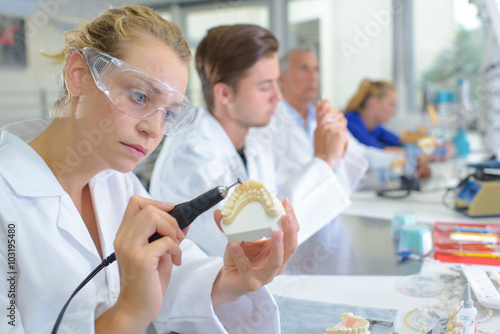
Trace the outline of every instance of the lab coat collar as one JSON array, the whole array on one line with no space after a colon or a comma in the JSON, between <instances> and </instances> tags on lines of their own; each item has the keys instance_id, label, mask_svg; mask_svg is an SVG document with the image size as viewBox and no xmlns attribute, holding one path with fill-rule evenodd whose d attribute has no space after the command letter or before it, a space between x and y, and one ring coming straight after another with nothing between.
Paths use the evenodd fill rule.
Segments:
<instances>
[{"instance_id":1,"label":"lab coat collar","mask_svg":"<svg viewBox=\"0 0 500 334\"><path fill-rule=\"evenodd\" d=\"M83 221L80 224L70 219L59 219L62 217L69 217L64 212L71 212L70 217L79 217L79 213L68 195L62 187L57 179L45 162L29 145L16 136L6 131L0 131L0 175L4 175L6 181L10 186L15 194L22 197L54 197L45 205L53 205L53 219L57 221L57 226L66 231L91 254L95 257L95 261L99 261L99 256ZM113 171L107 170L95 176L90 182L91 186L100 181L111 176Z\"/></svg>"},{"instance_id":2,"label":"lab coat collar","mask_svg":"<svg viewBox=\"0 0 500 334\"><path fill-rule=\"evenodd\" d=\"M0 174L6 175L6 180L17 195L27 197L40 197L59 196L64 193L64 190L50 168L47 165L43 159L25 142L16 136L6 131L0 131ZM91 179L90 184L92 185L111 176L114 170L105 170ZM38 170L40 174L33 175L33 170ZM24 161L31 161L29 165ZM23 174L25 177L18 177ZM22 155L17 154L22 151Z\"/></svg>"},{"instance_id":3,"label":"lab coat collar","mask_svg":"<svg viewBox=\"0 0 500 334\"><path fill-rule=\"evenodd\" d=\"M60 196L64 191L54 174L41 157L26 143L16 136L6 131L0 132L0 174L5 175L6 180L17 195L27 197L39 197ZM34 169L38 172L33 173ZM28 165L26 161L30 162Z\"/></svg>"},{"instance_id":4,"label":"lab coat collar","mask_svg":"<svg viewBox=\"0 0 500 334\"><path fill-rule=\"evenodd\" d=\"M206 138L208 142L214 145L214 147L221 147L232 152L232 156L237 157L234 162L238 165L233 166L237 175L244 175L247 180L248 178L248 172L243 163L234 145L224 129L211 113L205 108L203 107L198 110L199 113L195 124L198 124L201 133L210 135L210 138ZM244 151L247 158L247 163L249 163L249 158L255 155L254 150L249 148L254 146L255 144L248 140L250 136L246 136Z\"/></svg>"},{"instance_id":5,"label":"lab coat collar","mask_svg":"<svg viewBox=\"0 0 500 334\"><path fill-rule=\"evenodd\" d=\"M308 134L309 140L313 141L314 136L314 132L317 126L316 114L316 110L315 106L311 103L307 103L307 111L306 120L307 124L305 125L302 117L296 109L290 105L287 101L283 99L282 102L286 108L290 117Z\"/></svg>"},{"instance_id":6,"label":"lab coat collar","mask_svg":"<svg viewBox=\"0 0 500 334\"><path fill-rule=\"evenodd\" d=\"M233 149L236 153L236 149L233 144L231 140L222 126L208 110L204 106L198 110L198 116L195 122L198 123L201 133L207 134L211 136L209 140L215 144L215 145Z\"/></svg>"}]
</instances>

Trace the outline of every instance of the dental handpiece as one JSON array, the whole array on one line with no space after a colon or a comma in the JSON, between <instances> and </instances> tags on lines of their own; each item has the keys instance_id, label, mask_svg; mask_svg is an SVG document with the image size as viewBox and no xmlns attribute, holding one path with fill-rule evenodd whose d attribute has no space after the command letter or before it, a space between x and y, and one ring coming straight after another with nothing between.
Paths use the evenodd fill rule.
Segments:
<instances>
[{"instance_id":1,"label":"dental handpiece","mask_svg":"<svg viewBox=\"0 0 500 334\"><path fill-rule=\"evenodd\" d=\"M189 226L197 217L217 204L227 196L229 189L237 184L242 184L241 178L238 178L237 182L229 186L218 186L187 202L177 204L174 209L168 213L177 220L180 229L183 229ZM148 239L150 243L158 239L163 237L160 233L155 233Z\"/></svg>"}]
</instances>

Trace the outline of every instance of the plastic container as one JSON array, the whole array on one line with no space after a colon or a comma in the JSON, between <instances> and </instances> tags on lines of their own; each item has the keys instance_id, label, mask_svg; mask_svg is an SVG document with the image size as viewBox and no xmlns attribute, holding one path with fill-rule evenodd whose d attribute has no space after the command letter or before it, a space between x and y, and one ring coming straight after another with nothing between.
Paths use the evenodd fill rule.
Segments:
<instances>
[{"instance_id":1,"label":"plastic container","mask_svg":"<svg viewBox=\"0 0 500 334\"><path fill-rule=\"evenodd\" d=\"M400 238L401 228L405 225L415 224L416 222L415 214L413 212L405 211L399 211L401 212L396 212L391 222L391 238L394 240L400 240Z\"/></svg>"},{"instance_id":2,"label":"plastic container","mask_svg":"<svg viewBox=\"0 0 500 334\"><path fill-rule=\"evenodd\" d=\"M462 321L463 325L460 332L462 334L476 334L477 326L477 309L473 307L473 302L471 298L470 285L469 283L466 283L464 288L463 299L464 305L460 310L458 314L461 321Z\"/></svg>"},{"instance_id":3,"label":"plastic container","mask_svg":"<svg viewBox=\"0 0 500 334\"><path fill-rule=\"evenodd\" d=\"M423 256L427 255L432 249L433 244L432 241L432 233L430 227L425 225L419 224L411 224L407 225L403 225L401 229L399 246L398 249L399 252L403 252L408 251L418 255Z\"/></svg>"}]
</instances>

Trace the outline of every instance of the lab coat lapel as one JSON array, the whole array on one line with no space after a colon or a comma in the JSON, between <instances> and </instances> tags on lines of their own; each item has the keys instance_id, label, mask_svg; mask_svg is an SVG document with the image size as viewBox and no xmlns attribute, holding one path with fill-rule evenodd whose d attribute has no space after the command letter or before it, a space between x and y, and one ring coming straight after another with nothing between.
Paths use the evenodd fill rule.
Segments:
<instances>
[{"instance_id":1,"label":"lab coat lapel","mask_svg":"<svg viewBox=\"0 0 500 334\"><path fill-rule=\"evenodd\" d=\"M252 136L247 136L245 144L245 152L247 159L247 167L249 179L254 179L264 184L268 190L275 194L276 190L276 165L275 158L272 147L268 146L262 145Z\"/></svg>"},{"instance_id":2,"label":"lab coat lapel","mask_svg":"<svg viewBox=\"0 0 500 334\"><path fill-rule=\"evenodd\" d=\"M307 130L301 125L302 119L299 113L291 106L287 102L283 100L282 108L278 108L276 115L282 119L287 128L290 133L287 137L294 139L289 143L290 147L289 150L294 150L299 152L303 152L302 157L298 156L294 156L295 159L300 158L299 162L303 164L307 163L314 154L313 143L309 136L314 137L314 132L317 126L316 120L308 116L309 125ZM315 112L312 106L308 104L308 112Z\"/></svg>"},{"instance_id":3,"label":"lab coat lapel","mask_svg":"<svg viewBox=\"0 0 500 334\"><path fill-rule=\"evenodd\" d=\"M91 180L89 184L91 191L95 214L98 227L103 254L106 256L114 252L114 240L118 229L120 225L129 200L128 192L124 183L114 182L117 178L122 177L122 175L111 175L116 172L108 170L97 175ZM109 208L115 208L112 210Z\"/></svg>"},{"instance_id":4,"label":"lab coat lapel","mask_svg":"<svg viewBox=\"0 0 500 334\"><path fill-rule=\"evenodd\" d=\"M64 190L51 170L44 161L31 147L16 136L6 132L0 132L0 168L15 193L20 196L46 198L44 205L51 207L50 214L55 217L47 217L48 221L57 221L57 227L66 232L68 237L73 239L92 254L99 257L89 233L82 219L69 195ZM19 154L14 154L14 151L23 152L23 155ZM17 177L22 174L25 177ZM80 217L78 221L74 217ZM25 163L30 160L30 164Z\"/></svg>"},{"instance_id":5,"label":"lab coat lapel","mask_svg":"<svg viewBox=\"0 0 500 334\"><path fill-rule=\"evenodd\" d=\"M57 220L57 224L58 228L67 233L67 237L71 238L83 248L92 256L94 257L97 262L100 262L100 258L99 254L84 222L70 197L66 192L60 196L60 205L59 216Z\"/></svg>"},{"instance_id":6,"label":"lab coat lapel","mask_svg":"<svg viewBox=\"0 0 500 334\"><path fill-rule=\"evenodd\" d=\"M200 117L207 118L204 120L200 120L200 129L207 139L213 142L215 147L220 147L227 152L227 157L229 158L228 165L229 170L237 177L239 177L243 180L248 180L249 175L244 165L242 160L228 135L220 124L208 111L203 108L200 108Z\"/></svg>"},{"instance_id":7,"label":"lab coat lapel","mask_svg":"<svg viewBox=\"0 0 500 334\"><path fill-rule=\"evenodd\" d=\"M0 132L0 168L6 180L17 195L25 197L41 197L60 196L64 191L50 169L42 158L26 143L16 136L4 131ZM25 162L30 160L30 165ZM18 176L23 174L23 178ZM24 154L17 154L21 152Z\"/></svg>"}]
</instances>

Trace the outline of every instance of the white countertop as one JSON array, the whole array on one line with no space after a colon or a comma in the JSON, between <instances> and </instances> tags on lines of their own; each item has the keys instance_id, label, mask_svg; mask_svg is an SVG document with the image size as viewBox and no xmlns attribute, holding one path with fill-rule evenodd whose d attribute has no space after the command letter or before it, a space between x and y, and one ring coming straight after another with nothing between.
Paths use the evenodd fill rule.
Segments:
<instances>
[{"instance_id":1,"label":"white countertop","mask_svg":"<svg viewBox=\"0 0 500 334\"><path fill-rule=\"evenodd\" d=\"M389 220L391 220L397 212L409 211L415 214L418 223L432 224L435 222L457 222L480 223L491 223L500 224L500 217L478 218L470 218L456 211L446 207L441 202L441 198L444 192L432 192L428 193L424 192L412 192L409 197L401 199L391 199L379 197L372 191L355 192L351 197L352 204L342 213L348 215Z\"/></svg>"},{"instance_id":2,"label":"white countertop","mask_svg":"<svg viewBox=\"0 0 500 334\"><path fill-rule=\"evenodd\" d=\"M444 206L441 201L445 188L453 185L464 176L464 160L432 164L433 176L430 182L423 183L423 192L413 192L409 197L402 199L390 199L379 197L372 191L355 192L351 197L352 203L337 221L328 225L300 247L290 262L284 275L277 276L269 286L272 293L279 296L315 301L377 308L394 309L398 311L395 323L395 333L420 333L406 326L404 319L408 312L441 301L444 296L426 297L415 297L401 292L398 288L398 284L405 276L400 274L419 272L420 262L399 262L394 255L394 246L390 236L390 222L396 213L402 211L412 211L416 216L417 222L429 224L436 222L500 223L500 217L472 219ZM495 311L493 319L479 324L477 332L500 334L500 311ZM445 264L432 260L425 260L421 273L437 272L441 271L450 273L450 267L457 264ZM339 319L331 319L333 324Z\"/></svg>"},{"instance_id":3,"label":"white countertop","mask_svg":"<svg viewBox=\"0 0 500 334\"><path fill-rule=\"evenodd\" d=\"M269 286L271 292L276 295L300 299L339 304L346 304L367 307L393 309L398 311L396 318L394 332L400 334L409 333L407 334L419 333L406 325L404 320L408 312L440 301L443 297L417 297L408 295L400 291L397 286L399 281L406 276L362 276L340 275L279 275ZM500 329L500 315L496 315L489 320L478 324L478 334L481 330L491 333L498 334ZM332 319L333 324L339 319Z\"/></svg>"},{"instance_id":4,"label":"white countertop","mask_svg":"<svg viewBox=\"0 0 500 334\"><path fill-rule=\"evenodd\" d=\"M452 160L445 162L439 162L431 163L432 176L429 180L425 180L421 182L422 191L412 191L408 197L399 199L392 199L377 196L375 191L357 191L351 195L352 204L342 213L348 215L380 219L391 220L397 212L404 211L410 211L415 214L418 223L432 224L437 221L446 222L491 223L500 224L500 217L478 218L470 218L452 209L447 207L441 202L446 188L457 185L460 179L464 177L467 173L465 166L468 162L476 162L482 159L472 157L466 161L464 160ZM453 194L448 194L447 201L450 205L453 199Z\"/></svg>"}]
</instances>

